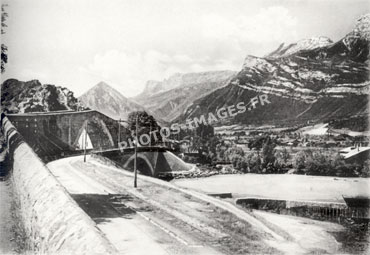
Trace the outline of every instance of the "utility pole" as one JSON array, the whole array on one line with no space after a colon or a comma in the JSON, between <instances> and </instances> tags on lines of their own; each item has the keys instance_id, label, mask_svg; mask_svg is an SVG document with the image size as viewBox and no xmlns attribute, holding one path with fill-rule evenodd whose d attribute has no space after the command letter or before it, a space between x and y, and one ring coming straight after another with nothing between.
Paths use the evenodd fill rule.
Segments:
<instances>
[{"instance_id":1,"label":"utility pole","mask_svg":"<svg viewBox=\"0 0 370 255\"><path fill-rule=\"evenodd\" d=\"M136 189L137 185L137 151L138 133L138 113L136 116L135 125L135 129L136 131L134 144L135 144L134 148L135 152L134 165L134 186ZM130 124L130 123L124 120L119 119L118 121L119 123L119 131L118 142L120 142L120 134L121 122L126 122L124 123Z\"/></svg>"},{"instance_id":2,"label":"utility pole","mask_svg":"<svg viewBox=\"0 0 370 255\"><path fill-rule=\"evenodd\" d=\"M149 143L150 147L152 146L151 143L151 137L152 127L150 122L150 133L149 131L150 142L149 140L150 144Z\"/></svg>"},{"instance_id":3,"label":"utility pole","mask_svg":"<svg viewBox=\"0 0 370 255\"><path fill-rule=\"evenodd\" d=\"M134 188L137 188L137 151L138 135L138 112L136 115L136 123L135 127L136 131L135 134L136 138L135 145L135 152L134 169Z\"/></svg>"},{"instance_id":4,"label":"utility pole","mask_svg":"<svg viewBox=\"0 0 370 255\"><path fill-rule=\"evenodd\" d=\"M87 131L88 123L86 120L85 130L84 145L84 162L86 162L86 154L87 140Z\"/></svg>"},{"instance_id":5,"label":"utility pole","mask_svg":"<svg viewBox=\"0 0 370 255\"><path fill-rule=\"evenodd\" d=\"M120 144L121 127L121 123L120 125L121 122L121 119L119 119L118 124L118 148Z\"/></svg>"}]
</instances>

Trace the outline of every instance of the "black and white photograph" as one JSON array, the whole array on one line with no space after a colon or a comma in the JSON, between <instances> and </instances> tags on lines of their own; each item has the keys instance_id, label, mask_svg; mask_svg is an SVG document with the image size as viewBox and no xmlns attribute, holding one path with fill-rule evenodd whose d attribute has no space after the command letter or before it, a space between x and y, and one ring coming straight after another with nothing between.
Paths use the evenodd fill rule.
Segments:
<instances>
[{"instance_id":1,"label":"black and white photograph","mask_svg":"<svg viewBox=\"0 0 370 255\"><path fill-rule=\"evenodd\" d=\"M370 125L370 0L1 0L0 209L0 255L46 254L75 255L150 255L337 254L370 254Z\"/></svg>"}]
</instances>

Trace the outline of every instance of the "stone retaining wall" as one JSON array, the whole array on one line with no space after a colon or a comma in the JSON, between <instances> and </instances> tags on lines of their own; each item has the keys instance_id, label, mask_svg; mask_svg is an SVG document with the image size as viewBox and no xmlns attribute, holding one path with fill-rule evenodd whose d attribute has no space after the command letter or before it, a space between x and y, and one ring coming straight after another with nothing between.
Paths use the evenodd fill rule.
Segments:
<instances>
[{"instance_id":1,"label":"stone retaining wall","mask_svg":"<svg viewBox=\"0 0 370 255\"><path fill-rule=\"evenodd\" d=\"M2 115L1 122L7 141L9 154L13 164L12 174L11 178L17 200L15 201L19 208L19 214L23 222L27 238L27 249L32 252L46 254L113 254L117 252L98 229L92 220L76 203L29 146L24 141L22 137L7 118Z\"/></svg>"},{"instance_id":2,"label":"stone retaining wall","mask_svg":"<svg viewBox=\"0 0 370 255\"><path fill-rule=\"evenodd\" d=\"M250 197L244 198L239 198L235 200L236 204L249 209L254 209L268 211L281 214L300 216L315 219L332 221L336 221L340 222L344 218L351 218L357 220L369 221L370 216L370 208L350 208L344 203L327 202L311 201L297 201L278 199L274 199Z\"/></svg>"}]
</instances>

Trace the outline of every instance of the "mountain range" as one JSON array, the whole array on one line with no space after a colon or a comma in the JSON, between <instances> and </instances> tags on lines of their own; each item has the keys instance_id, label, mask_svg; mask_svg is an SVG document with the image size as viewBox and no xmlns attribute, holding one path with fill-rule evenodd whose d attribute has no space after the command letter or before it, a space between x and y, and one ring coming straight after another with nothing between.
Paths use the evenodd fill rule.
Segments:
<instances>
[{"instance_id":1,"label":"mountain range","mask_svg":"<svg viewBox=\"0 0 370 255\"><path fill-rule=\"evenodd\" d=\"M271 104L257 108L229 119L227 123L255 124L259 123L282 124L311 121L337 121L342 118L348 126L352 123L365 122L369 119L368 98L370 92L369 68L370 13L358 19L353 30L336 43L325 37L319 37L301 41L286 46L282 44L273 52L263 57L247 56L240 72L232 78L229 84L195 101L176 121L181 121L215 111L224 106L233 105L240 101L247 102L258 94L266 94ZM366 127L362 125L361 129L369 127L367 122Z\"/></svg>"},{"instance_id":2,"label":"mountain range","mask_svg":"<svg viewBox=\"0 0 370 255\"><path fill-rule=\"evenodd\" d=\"M99 83L78 98L74 97L73 92L65 88L48 84L43 85L37 80L23 82L12 78L2 83L1 100L2 109L7 112L16 113L45 111L95 109L115 119L121 118L126 119L129 112L140 110L145 110L154 116L160 123L169 122L184 122L188 119L215 112L222 107L234 105L240 102L248 102L257 95L266 94L271 103L222 121L227 124L259 124L288 125L293 123L322 122L336 122L337 128L342 126L358 131L368 129L369 110L368 105L370 90L369 69L370 13L358 19L352 31L336 42L322 36L303 40L289 44L281 44L277 49L263 57L247 56L240 71L217 71L196 73L176 74L162 81L148 81L143 92L134 98L127 98L103 81Z\"/></svg>"},{"instance_id":3,"label":"mountain range","mask_svg":"<svg viewBox=\"0 0 370 255\"><path fill-rule=\"evenodd\" d=\"M170 122L179 116L196 100L203 97L208 94L221 87L226 85L237 72L231 71L212 71L210 72L189 73L183 74L176 74L161 82L157 81L148 81L143 92L134 98L135 101L147 109L149 109L156 117L168 122Z\"/></svg>"}]
</instances>

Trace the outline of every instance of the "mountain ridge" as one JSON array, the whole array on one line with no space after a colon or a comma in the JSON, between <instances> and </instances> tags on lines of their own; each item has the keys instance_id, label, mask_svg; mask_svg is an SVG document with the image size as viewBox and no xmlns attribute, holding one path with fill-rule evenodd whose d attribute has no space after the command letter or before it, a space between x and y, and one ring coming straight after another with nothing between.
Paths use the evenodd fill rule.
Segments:
<instances>
[{"instance_id":1,"label":"mountain ridge","mask_svg":"<svg viewBox=\"0 0 370 255\"><path fill-rule=\"evenodd\" d=\"M157 88L156 93L150 93L148 89L143 91L143 93L139 96L134 98L136 102L151 110L154 115L168 122L172 121L182 114L184 110L196 100L227 84L228 82L236 73L232 71L214 71L210 72L190 73L180 74L176 74L163 81L165 83L169 83L165 87L172 87L172 89L165 89L161 90ZM161 86L160 83L149 83L150 85ZM174 82L174 84L170 83Z\"/></svg>"},{"instance_id":2,"label":"mountain ridge","mask_svg":"<svg viewBox=\"0 0 370 255\"><path fill-rule=\"evenodd\" d=\"M368 97L370 93L369 70L370 13L358 19L352 31L340 40L336 42L331 42L327 39L323 40L322 46L316 47L319 43L314 42L314 46L306 45L298 51L292 50L289 55L282 44L277 49L264 57L247 56L239 73L225 86L198 100L190 107L175 121L181 121L214 111L222 107L241 101L247 102L253 97L261 93L268 94L273 104L255 110L229 120L230 123L240 123L244 124L259 123L265 123L292 122L297 120L302 123L309 120L314 121L348 117L361 115L363 119L368 117Z\"/></svg>"},{"instance_id":3,"label":"mountain ridge","mask_svg":"<svg viewBox=\"0 0 370 255\"><path fill-rule=\"evenodd\" d=\"M270 53L265 57L270 58L282 57L290 55L298 52L304 50L310 50L320 48L332 44L333 42L330 38L322 36L317 36L319 37L314 37L307 39L303 39L294 43L289 44L285 46L285 43L283 43L274 51Z\"/></svg>"},{"instance_id":4,"label":"mountain ridge","mask_svg":"<svg viewBox=\"0 0 370 255\"><path fill-rule=\"evenodd\" d=\"M235 73L235 71L225 70L219 71L194 72L188 73L176 73L167 78L162 81L151 80L147 81L143 92L132 98L136 100L139 100L147 96L151 96L168 91L172 89L178 88L180 86L190 86L196 84L200 84L206 82L214 82L221 78L225 75L231 75Z\"/></svg>"},{"instance_id":5,"label":"mountain ridge","mask_svg":"<svg viewBox=\"0 0 370 255\"><path fill-rule=\"evenodd\" d=\"M37 80L32 80L24 82L16 79L8 79L1 84L1 102L2 110L6 113L17 113L40 112L45 112L67 110L71 110L75 111L87 109L74 95L74 93L67 88L50 84L42 84Z\"/></svg>"}]
</instances>

